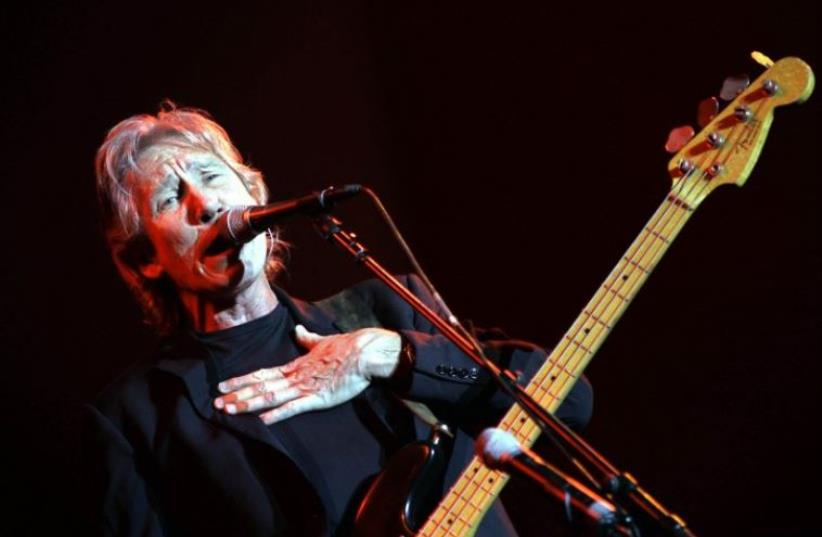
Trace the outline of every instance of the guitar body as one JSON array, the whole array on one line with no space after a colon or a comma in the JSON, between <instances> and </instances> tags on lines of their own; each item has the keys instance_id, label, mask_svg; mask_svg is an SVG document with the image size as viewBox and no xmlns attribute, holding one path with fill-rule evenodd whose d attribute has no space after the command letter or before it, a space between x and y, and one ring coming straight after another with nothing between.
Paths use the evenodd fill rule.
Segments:
<instances>
[{"instance_id":1,"label":"guitar body","mask_svg":"<svg viewBox=\"0 0 822 537\"><path fill-rule=\"evenodd\" d=\"M436 427L428 440L412 443L405 446L394 455L378 478L371 484L355 516L353 535L357 537L414 536L436 506L442 495L443 481L453 442L448 432Z\"/></svg>"}]
</instances>

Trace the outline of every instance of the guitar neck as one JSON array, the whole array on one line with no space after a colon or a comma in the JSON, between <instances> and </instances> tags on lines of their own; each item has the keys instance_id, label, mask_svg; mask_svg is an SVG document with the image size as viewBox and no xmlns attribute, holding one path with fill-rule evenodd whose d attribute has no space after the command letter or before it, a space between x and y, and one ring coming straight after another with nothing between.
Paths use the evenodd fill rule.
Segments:
<instances>
[{"instance_id":1,"label":"guitar neck","mask_svg":"<svg viewBox=\"0 0 822 537\"><path fill-rule=\"evenodd\" d=\"M692 212L711 191L722 184L744 185L757 160L770 127L775 107L807 100L814 89L814 75L809 66L799 58L785 58L775 63L756 52L754 58L769 68L749 87L741 91L722 113L713 116L700 133L680 148L668 165L674 187L549 356L525 390L550 413L555 412L662 256L688 220ZM475 456L469 465L417 534L422 536L472 535L507 481L507 475L486 468ZM539 433L538 428L516 404L503 418L498 427L512 433L522 445L532 446Z\"/></svg>"},{"instance_id":2,"label":"guitar neck","mask_svg":"<svg viewBox=\"0 0 822 537\"><path fill-rule=\"evenodd\" d=\"M562 338L526 388L527 393L551 413L555 412L667 249L688 220L694 209L684 202L680 192L671 191ZM418 533L419 536L473 535L486 512L507 482L506 474L486 468L477 456L471 462ZM515 404L497 426L513 434L522 445L531 447L539 435L539 427Z\"/></svg>"}]
</instances>

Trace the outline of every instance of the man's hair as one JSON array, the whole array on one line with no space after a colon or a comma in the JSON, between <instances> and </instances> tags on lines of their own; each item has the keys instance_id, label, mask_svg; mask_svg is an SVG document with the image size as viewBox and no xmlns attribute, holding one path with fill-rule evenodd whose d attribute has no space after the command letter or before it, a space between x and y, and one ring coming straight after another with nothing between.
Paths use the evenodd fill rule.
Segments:
<instances>
[{"instance_id":1,"label":"man's hair","mask_svg":"<svg viewBox=\"0 0 822 537\"><path fill-rule=\"evenodd\" d=\"M143 310L146 322L162 334L167 334L178 325L181 312L176 290L167 275L155 280L144 277L139 268L151 259L153 248L144 230L132 191L135 186L132 176L143 172L138 163L141 154L152 146L169 142L179 146L208 151L216 156L238 175L254 199L261 204L267 201L268 191L261 172L246 164L224 129L204 111L191 108L179 108L169 101L164 101L156 116L145 114L133 116L122 121L111 129L97 152L95 164L98 197L104 233L116 267ZM275 234L269 237L269 253L265 272L270 280L283 268L281 257L285 245Z\"/></svg>"}]
</instances>

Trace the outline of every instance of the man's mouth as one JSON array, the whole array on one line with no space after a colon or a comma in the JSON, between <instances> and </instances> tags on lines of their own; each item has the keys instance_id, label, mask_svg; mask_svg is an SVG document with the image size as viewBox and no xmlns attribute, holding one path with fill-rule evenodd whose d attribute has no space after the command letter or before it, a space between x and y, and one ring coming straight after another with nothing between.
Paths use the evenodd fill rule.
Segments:
<instances>
[{"instance_id":1,"label":"man's mouth","mask_svg":"<svg viewBox=\"0 0 822 537\"><path fill-rule=\"evenodd\" d=\"M223 235L220 231L219 226L214 225L206 232L207 236L203 238L206 245L203 251L202 256L203 258L222 255L233 250L239 251L243 245L238 245L233 241Z\"/></svg>"},{"instance_id":2,"label":"man's mouth","mask_svg":"<svg viewBox=\"0 0 822 537\"><path fill-rule=\"evenodd\" d=\"M233 241L224 237L219 231L218 226L211 226L201 238L201 253L199 259L200 270L203 275L209 275L209 277L221 279L229 275L225 271L234 272L240 257L240 253L244 245L242 244L237 244Z\"/></svg>"}]
</instances>

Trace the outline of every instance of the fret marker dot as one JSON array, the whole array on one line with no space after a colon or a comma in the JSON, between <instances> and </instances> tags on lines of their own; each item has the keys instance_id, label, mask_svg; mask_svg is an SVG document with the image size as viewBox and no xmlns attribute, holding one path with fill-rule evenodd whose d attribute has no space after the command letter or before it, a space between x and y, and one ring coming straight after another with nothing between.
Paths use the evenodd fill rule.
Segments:
<instances>
[{"instance_id":1,"label":"fret marker dot","mask_svg":"<svg viewBox=\"0 0 822 537\"><path fill-rule=\"evenodd\" d=\"M628 275L627 274L623 274L622 277L623 281L627 280L628 279Z\"/></svg>"},{"instance_id":2,"label":"fret marker dot","mask_svg":"<svg viewBox=\"0 0 822 537\"><path fill-rule=\"evenodd\" d=\"M493 478L489 478L488 482L491 483L493 483L494 479Z\"/></svg>"},{"instance_id":3,"label":"fret marker dot","mask_svg":"<svg viewBox=\"0 0 822 537\"><path fill-rule=\"evenodd\" d=\"M586 334L590 333L591 329L589 328L585 328L584 331Z\"/></svg>"},{"instance_id":4,"label":"fret marker dot","mask_svg":"<svg viewBox=\"0 0 822 537\"><path fill-rule=\"evenodd\" d=\"M448 519L447 522L448 526L449 525L453 524L453 519Z\"/></svg>"},{"instance_id":5,"label":"fret marker dot","mask_svg":"<svg viewBox=\"0 0 822 537\"><path fill-rule=\"evenodd\" d=\"M519 421L521 422L519 423L524 423L526 422L526 418L525 417L521 417Z\"/></svg>"}]
</instances>

